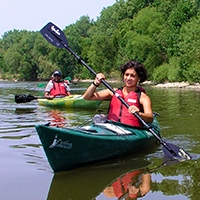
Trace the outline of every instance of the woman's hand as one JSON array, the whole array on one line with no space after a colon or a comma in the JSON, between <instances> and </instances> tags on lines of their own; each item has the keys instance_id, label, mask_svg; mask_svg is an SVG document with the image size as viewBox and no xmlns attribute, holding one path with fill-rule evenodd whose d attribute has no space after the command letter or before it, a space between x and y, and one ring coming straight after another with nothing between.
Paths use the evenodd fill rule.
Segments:
<instances>
[{"instance_id":1,"label":"woman's hand","mask_svg":"<svg viewBox=\"0 0 200 200\"><path fill-rule=\"evenodd\" d=\"M99 86L101 84L101 80L104 79L105 79L105 78L104 74L100 73L99 72L96 76L95 81L94 79L94 84Z\"/></svg>"},{"instance_id":2,"label":"woman's hand","mask_svg":"<svg viewBox=\"0 0 200 200\"><path fill-rule=\"evenodd\" d=\"M134 105L130 106L128 110L131 115L131 113L134 114L135 112L139 113L139 109L135 106Z\"/></svg>"}]
</instances>

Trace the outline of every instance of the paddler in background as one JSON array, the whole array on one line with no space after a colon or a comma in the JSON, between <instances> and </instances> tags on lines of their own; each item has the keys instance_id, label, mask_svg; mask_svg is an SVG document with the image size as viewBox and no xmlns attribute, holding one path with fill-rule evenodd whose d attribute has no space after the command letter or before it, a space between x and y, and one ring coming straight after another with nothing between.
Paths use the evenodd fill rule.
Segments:
<instances>
[{"instance_id":1,"label":"paddler in background","mask_svg":"<svg viewBox=\"0 0 200 200\"><path fill-rule=\"evenodd\" d=\"M70 90L70 88L67 83L65 83L62 79L61 81L62 76L61 72L57 70L53 72L52 78L48 83L45 89L44 96L45 98L50 99L57 98L61 98L66 96L70 96L71 95Z\"/></svg>"}]
</instances>

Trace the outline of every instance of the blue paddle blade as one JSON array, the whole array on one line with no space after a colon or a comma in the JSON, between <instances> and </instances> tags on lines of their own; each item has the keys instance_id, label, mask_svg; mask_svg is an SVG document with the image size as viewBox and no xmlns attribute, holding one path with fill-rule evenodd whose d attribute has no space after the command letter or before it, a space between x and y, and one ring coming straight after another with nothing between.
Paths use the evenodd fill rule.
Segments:
<instances>
[{"instance_id":1,"label":"blue paddle blade","mask_svg":"<svg viewBox=\"0 0 200 200\"><path fill-rule=\"evenodd\" d=\"M189 153L187 153L184 149L180 148L179 147L175 145L170 143L166 143L167 147L168 147L170 148L166 148L165 144L163 147L163 150L166 157L172 158L172 157L174 158L188 160L192 159L192 158Z\"/></svg>"},{"instance_id":2,"label":"blue paddle blade","mask_svg":"<svg viewBox=\"0 0 200 200\"><path fill-rule=\"evenodd\" d=\"M66 37L61 29L59 28L51 22L50 22L40 30L40 32L47 41L53 45L59 48L66 48L64 47L68 45L68 43Z\"/></svg>"}]
</instances>

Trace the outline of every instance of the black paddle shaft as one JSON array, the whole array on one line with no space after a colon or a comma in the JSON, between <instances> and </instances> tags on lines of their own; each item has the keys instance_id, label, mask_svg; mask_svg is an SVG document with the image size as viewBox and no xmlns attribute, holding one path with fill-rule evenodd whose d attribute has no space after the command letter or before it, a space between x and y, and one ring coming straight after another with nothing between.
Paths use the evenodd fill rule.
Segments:
<instances>
[{"instance_id":1,"label":"black paddle shaft","mask_svg":"<svg viewBox=\"0 0 200 200\"><path fill-rule=\"evenodd\" d=\"M57 27L57 26L50 22L46 25L46 26L42 28L40 32L47 41L53 45L59 48L64 48L68 50L75 58L89 70L92 74L96 76L96 72L87 65L68 45L68 42L66 37L62 31L62 30ZM164 151L164 154L168 157L174 157L186 159L191 159L191 157L187 152L172 144L164 142L153 130L139 115L137 112L133 113L138 119L159 141L168 152ZM116 93L112 87L103 79L101 81L121 102L125 105L127 109L129 108L129 104L122 98L120 97L118 93Z\"/></svg>"}]
</instances>

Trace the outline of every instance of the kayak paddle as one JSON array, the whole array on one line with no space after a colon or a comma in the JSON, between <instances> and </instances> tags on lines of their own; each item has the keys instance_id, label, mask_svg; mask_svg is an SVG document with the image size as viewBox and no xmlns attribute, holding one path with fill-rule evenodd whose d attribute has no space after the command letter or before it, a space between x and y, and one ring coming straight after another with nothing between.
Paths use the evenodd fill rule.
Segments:
<instances>
[{"instance_id":1,"label":"kayak paddle","mask_svg":"<svg viewBox=\"0 0 200 200\"><path fill-rule=\"evenodd\" d=\"M23 103L30 102L39 98L42 99L40 98L45 98L43 97L39 97L33 96L29 94L17 94L19 95L15 95L15 102L18 103Z\"/></svg>"},{"instance_id":2,"label":"kayak paddle","mask_svg":"<svg viewBox=\"0 0 200 200\"><path fill-rule=\"evenodd\" d=\"M62 30L55 25L51 22L50 21L47 25L42 28L40 32L47 41L53 45L59 48L64 48L66 49L82 64L92 73L96 76L96 72L95 72L68 46L68 42L66 37ZM167 143L160 138L153 130L153 128L146 123L139 115L139 114L135 112L134 114L142 124L146 127L148 131L152 133L153 135L163 146L164 155L167 157L179 159L191 159L191 156L186 151L181 148L180 148L173 144ZM125 105L127 109L129 108L129 104L115 92L113 88L103 79L101 81L117 98Z\"/></svg>"}]
</instances>

